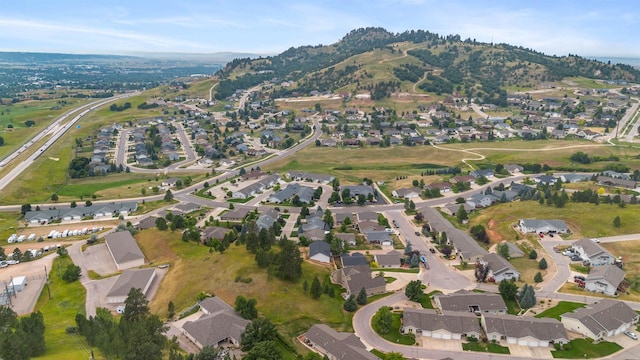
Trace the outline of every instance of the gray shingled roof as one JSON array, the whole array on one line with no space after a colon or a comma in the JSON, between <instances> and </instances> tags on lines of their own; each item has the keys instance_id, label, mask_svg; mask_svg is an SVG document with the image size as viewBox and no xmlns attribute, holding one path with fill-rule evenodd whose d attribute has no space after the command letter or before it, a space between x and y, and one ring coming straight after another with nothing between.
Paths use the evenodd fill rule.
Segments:
<instances>
[{"instance_id":1,"label":"gray shingled roof","mask_svg":"<svg viewBox=\"0 0 640 360\"><path fill-rule=\"evenodd\" d=\"M596 303L589 305L585 308L576 309L574 312L562 314L560 318L570 318L578 320L594 334L611 331L617 329L624 324L631 323L639 315L628 305L621 301L608 299L604 299Z\"/></svg>"},{"instance_id":2,"label":"gray shingled roof","mask_svg":"<svg viewBox=\"0 0 640 360\"><path fill-rule=\"evenodd\" d=\"M586 238L577 241L573 243L573 247L582 247L586 255L590 258L592 258L601 254L606 254L611 255L609 252L597 243L590 239Z\"/></svg>"},{"instance_id":3,"label":"gray shingled roof","mask_svg":"<svg viewBox=\"0 0 640 360\"><path fill-rule=\"evenodd\" d=\"M446 295L444 294L440 294L433 296L439 300L441 310L446 311L471 312L471 307L478 307L480 311L506 311L507 309L506 305L503 299L500 295L491 293L480 293L463 290Z\"/></svg>"},{"instance_id":4,"label":"gray shingled roof","mask_svg":"<svg viewBox=\"0 0 640 360\"><path fill-rule=\"evenodd\" d=\"M384 277L372 277L371 268L367 265L360 265L344 268L343 270L346 276L349 276L349 280L347 280L347 286L349 293L353 294L357 294L363 287L367 290L387 285L386 284Z\"/></svg>"},{"instance_id":5,"label":"gray shingled roof","mask_svg":"<svg viewBox=\"0 0 640 360\"><path fill-rule=\"evenodd\" d=\"M547 226L555 228L561 230L568 229L566 223L562 220L549 220L529 219L523 219L522 221L524 226L528 228L541 228Z\"/></svg>"},{"instance_id":6,"label":"gray shingled roof","mask_svg":"<svg viewBox=\"0 0 640 360\"><path fill-rule=\"evenodd\" d=\"M567 332L561 322L556 319L547 318L522 317L511 315L483 314L486 333L496 333L511 337L520 338L530 336L538 340L547 341L568 340Z\"/></svg>"},{"instance_id":7,"label":"gray shingled roof","mask_svg":"<svg viewBox=\"0 0 640 360\"><path fill-rule=\"evenodd\" d=\"M587 282L602 279L606 281L610 284L616 287L623 281L626 274L625 272L615 265L600 265L592 268L586 279Z\"/></svg>"},{"instance_id":8,"label":"gray shingled roof","mask_svg":"<svg viewBox=\"0 0 640 360\"><path fill-rule=\"evenodd\" d=\"M505 271L510 270L515 270L515 268L505 259L501 256L497 254L493 253L489 253L483 257L483 261L487 263L490 269L494 275L499 274Z\"/></svg>"},{"instance_id":9,"label":"gray shingled roof","mask_svg":"<svg viewBox=\"0 0 640 360\"><path fill-rule=\"evenodd\" d=\"M379 360L379 358L366 350L366 348L356 336L352 333L337 332L326 325L322 324L315 324L303 336L313 343L324 349L335 358L341 360Z\"/></svg>"},{"instance_id":10,"label":"gray shingled roof","mask_svg":"<svg viewBox=\"0 0 640 360\"><path fill-rule=\"evenodd\" d=\"M144 259L144 255L138 246L135 239L128 231L121 231L105 235L105 241L117 264L134 260Z\"/></svg>"},{"instance_id":11,"label":"gray shingled roof","mask_svg":"<svg viewBox=\"0 0 640 360\"><path fill-rule=\"evenodd\" d=\"M322 240L318 240L320 241L313 241L309 246L309 257L311 257L317 254L323 254L329 257L331 256L330 247L330 245L326 242Z\"/></svg>"},{"instance_id":12,"label":"gray shingled roof","mask_svg":"<svg viewBox=\"0 0 640 360\"><path fill-rule=\"evenodd\" d=\"M481 328L478 322L478 317L472 313L444 312L440 314L431 309L424 309L404 308L403 321L403 325L417 328L417 329L433 331L442 330L457 334L464 334L474 332L481 334Z\"/></svg>"},{"instance_id":13,"label":"gray shingled roof","mask_svg":"<svg viewBox=\"0 0 640 360\"><path fill-rule=\"evenodd\" d=\"M131 269L123 271L123 272L108 292L107 297L114 297L127 296L129 292L132 288L136 288L144 290L146 286L154 275L155 269L153 268L148 268L144 269Z\"/></svg>"},{"instance_id":14,"label":"gray shingled roof","mask_svg":"<svg viewBox=\"0 0 640 360\"><path fill-rule=\"evenodd\" d=\"M217 297L212 297L201 302L200 306L209 313L204 315L196 321L188 321L183 325L183 329L188 332L191 336L204 346L217 344L229 338L239 341L242 333L250 321L242 318L227 304Z\"/></svg>"},{"instance_id":15,"label":"gray shingled roof","mask_svg":"<svg viewBox=\"0 0 640 360\"><path fill-rule=\"evenodd\" d=\"M395 266L400 267L401 263L401 258L403 257L401 253L396 251L391 251L391 252L384 254L379 254L375 255L376 262L377 262L379 266Z\"/></svg>"},{"instance_id":16,"label":"gray shingled roof","mask_svg":"<svg viewBox=\"0 0 640 360\"><path fill-rule=\"evenodd\" d=\"M368 265L367 259L365 257L362 253L354 252L356 253L348 254L342 254L341 256L341 260L343 267L357 266L362 265Z\"/></svg>"}]
</instances>

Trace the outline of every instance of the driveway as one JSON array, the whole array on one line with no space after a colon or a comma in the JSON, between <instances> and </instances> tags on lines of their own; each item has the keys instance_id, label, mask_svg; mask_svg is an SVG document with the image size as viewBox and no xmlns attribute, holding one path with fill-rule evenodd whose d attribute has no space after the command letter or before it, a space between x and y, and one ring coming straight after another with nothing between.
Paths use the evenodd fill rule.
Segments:
<instances>
[{"instance_id":1,"label":"driveway","mask_svg":"<svg viewBox=\"0 0 640 360\"><path fill-rule=\"evenodd\" d=\"M77 265L88 270L92 270L103 276L109 275L118 272L117 268L105 243L89 246L82 254L82 260L80 264L74 260Z\"/></svg>"},{"instance_id":2,"label":"driveway","mask_svg":"<svg viewBox=\"0 0 640 360\"><path fill-rule=\"evenodd\" d=\"M184 324L188 321L194 321L200 318L204 314L199 311L182 319L167 323L168 327L169 327L165 335L169 340L175 336L181 349L189 353L196 354L200 352L200 349L192 342L182 333L182 328Z\"/></svg>"}]
</instances>

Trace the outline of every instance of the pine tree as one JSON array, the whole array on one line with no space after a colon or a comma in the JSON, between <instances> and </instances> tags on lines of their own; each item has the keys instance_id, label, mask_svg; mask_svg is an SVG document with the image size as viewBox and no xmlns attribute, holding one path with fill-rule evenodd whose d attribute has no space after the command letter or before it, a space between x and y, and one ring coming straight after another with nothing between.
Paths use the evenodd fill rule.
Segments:
<instances>
[{"instance_id":1,"label":"pine tree","mask_svg":"<svg viewBox=\"0 0 640 360\"><path fill-rule=\"evenodd\" d=\"M320 297L322 293L322 288L319 281L317 277L314 277L310 289L310 293L313 298L316 299L320 298Z\"/></svg>"},{"instance_id":2,"label":"pine tree","mask_svg":"<svg viewBox=\"0 0 640 360\"><path fill-rule=\"evenodd\" d=\"M542 258L539 263L539 269L543 269L541 270L547 269L548 265L545 258Z\"/></svg>"},{"instance_id":3,"label":"pine tree","mask_svg":"<svg viewBox=\"0 0 640 360\"><path fill-rule=\"evenodd\" d=\"M357 308L357 304L355 300L353 295L350 295L347 299L343 305L343 309L349 312L352 312L356 310Z\"/></svg>"},{"instance_id":4,"label":"pine tree","mask_svg":"<svg viewBox=\"0 0 640 360\"><path fill-rule=\"evenodd\" d=\"M367 302L367 295L365 287L362 287L356 299L357 304L360 305L365 305Z\"/></svg>"},{"instance_id":5,"label":"pine tree","mask_svg":"<svg viewBox=\"0 0 640 360\"><path fill-rule=\"evenodd\" d=\"M543 278L541 272L537 272L535 276L534 277L534 281L537 283L539 283L543 281Z\"/></svg>"}]
</instances>

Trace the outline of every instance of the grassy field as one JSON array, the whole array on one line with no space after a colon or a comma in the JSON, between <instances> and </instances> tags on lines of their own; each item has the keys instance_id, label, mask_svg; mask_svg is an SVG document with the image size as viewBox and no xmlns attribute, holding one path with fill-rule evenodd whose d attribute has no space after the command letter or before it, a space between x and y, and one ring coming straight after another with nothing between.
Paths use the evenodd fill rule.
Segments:
<instances>
[{"instance_id":1,"label":"grassy field","mask_svg":"<svg viewBox=\"0 0 640 360\"><path fill-rule=\"evenodd\" d=\"M631 294L636 294L640 300L640 240L636 240L634 241L625 241L609 243L604 243L601 245L616 257L621 256L624 264L624 269L626 272L625 280L629 283Z\"/></svg>"},{"instance_id":2,"label":"grassy field","mask_svg":"<svg viewBox=\"0 0 640 360\"><path fill-rule=\"evenodd\" d=\"M21 102L16 104L0 106L0 135L4 140L4 145L0 147L0 158L13 151L63 113L88 101L85 99L65 98L66 104L59 103L59 99L51 100L33 100ZM23 123L28 120L35 120L35 125L29 128ZM8 129L9 125L13 126L13 129Z\"/></svg>"},{"instance_id":3,"label":"grassy field","mask_svg":"<svg viewBox=\"0 0 640 360\"><path fill-rule=\"evenodd\" d=\"M16 229L20 226L18 220L21 215L20 212L6 212L2 211L4 212L0 212L0 242L6 242L7 238L12 234L16 233Z\"/></svg>"},{"instance_id":4,"label":"grassy field","mask_svg":"<svg viewBox=\"0 0 640 360\"><path fill-rule=\"evenodd\" d=\"M534 317L539 318L554 318L560 321L560 315L571 312L577 309L582 308L586 306L585 304L566 301L561 301L554 307L546 310L534 316Z\"/></svg>"},{"instance_id":5,"label":"grassy field","mask_svg":"<svg viewBox=\"0 0 640 360\"><path fill-rule=\"evenodd\" d=\"M494 220L495 224L492 229L496 234L506 240L513 241L518 235L521 239L523 234L519 234L511 227L521 219L557 219L565 221L573 233L567 238L578 239L586 237L601 237L627 234L640 233L640 213L637 207L632 205L622 208L615 205L598 205L582 203L568 203L564 208L558 208L541 205L533 201L517 201L493 206L474 213L470 219L470 226L481 224L488 228L489 221ZM620 216L622 225L619 229L613 226L613 221L616 216Z\"/></svg>"},{"instance_id":6,"label":"grassy field","mask_svg":"<svg viewBox=\"0 0 640 360\"><path fill-rule=\"evenodd\" d=\"M75 326L75 317L77 313L85 314L85 289L78 281L71 283L63 282L57 270L50 272L50 279L51 300L45 287L41 294L34 310L42 312L46 327L45 331L46 351L45 355L37 359L53 359L84 360L90 357L90 348L84 337L76 334L72 335L66 333L66 327ZM60 267L64 268L73 261L68 257L55 259L54 268ZM101 358L98 353L96 358Z\"/></svg>"},{"instance_id":7,"label":"grassy field","mask_svg":"<svg viewBox=\"0 0 640 360\"><path fill-rule=\"evenodd\" d=\"M542 272L543 278L546 276L547 270L540 270L538 266L538 262L542 257L534 260L528 258L528 256L523 256L525 257L511 258L509 261L520 273L519 281L530 284L535 284L534 279L537 272Z\"/></svg>"},{"instance_id":8,"label":"grassy field","mask_svg":"<svg viewBox=\"0 0 640 360\"><path fill-rule=\"evenodd\" d=\"M341 288L336 287L336 298L330 298L324 295L318 300L314 300L303 291L302 284L305 279L309 284L316 275L322 282L329 274L329 268L309 263L303 263L303 278L295 283L284 282L270 275L256 265L251 254L247 253L244 247L232 245L224 254L210 251L209 247L181 241L179 233L161 232L154 229L142 231L135 236L147 258L153 263L171 263L170 270L165 277L156 296L151 303L152 311L166 317L168 301L173 301L178 311L185 309L194 304L196 296L201 290L220 297L228 303L233 304L238 295L257 299L257 307L260 313L270 319L278 326L280 331L299 352L304 350L293 339L316 323L324 323L341 331L352 331L351 324L352 314L342 311ZM237 281L240 277L246 281Z\"/></svg>"},{"instance_id":9,"label":"grassy field","mask_svg":"<svg viewBox=\"0 0 640 360\"><path fill-rule=\"evenodd\" d=\"M614 353L622 349L622 347L615 343L605 341L594 344L592 340L588 339L575 339L570 341L571 346L571 350L560 350L552 351L552 356L555 358L579 359L590 358L600 358Z\"/></svg>"}]
</instances>

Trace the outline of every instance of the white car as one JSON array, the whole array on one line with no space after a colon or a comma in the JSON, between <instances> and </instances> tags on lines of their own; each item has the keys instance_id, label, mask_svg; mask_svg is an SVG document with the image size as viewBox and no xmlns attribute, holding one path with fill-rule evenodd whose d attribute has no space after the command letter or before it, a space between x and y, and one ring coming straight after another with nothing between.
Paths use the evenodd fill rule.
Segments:
<instances>
[{"instance_id":1,"label":"white car","mask_svg":"<svg viewBox=\"0 0 640 360\"><path fill-rule=\"evenodd\" d=\"M638 340L638 338L637 334L634 333L628 330L624 332L625 335L633 339L634 340Z\"/></svg>"},{"instance_id":2,"label":"white car","mask_svg":"<svg viewBox=\"0 0 640 360\"><path fill-rule=\"evenodd\" d=\"M591 240L597 243L600 243L600 239L596 238L594 238Z\"/></svg>"}]
</instances>

